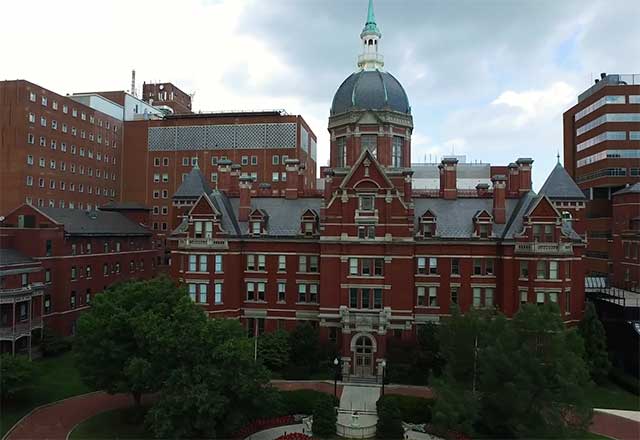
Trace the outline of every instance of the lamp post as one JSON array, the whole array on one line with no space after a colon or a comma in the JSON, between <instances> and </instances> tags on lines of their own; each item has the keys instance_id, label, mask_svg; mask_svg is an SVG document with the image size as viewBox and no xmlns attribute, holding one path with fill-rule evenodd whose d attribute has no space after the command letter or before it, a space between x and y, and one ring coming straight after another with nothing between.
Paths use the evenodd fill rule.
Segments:
<instances>
[{"instance_id":1,"label":"lamp post","mask_svg":"<svg viewBox=\"0 0 640 440\"><path fill-rule=\"evenodd\" d=\"M337 399L337 387L338 371L339 361L337 357L335 357L333 362L334 368L334 395Z\"/></svg>"},{"instance_id":2,"label":"lamp post","mask_svg":"<svg viewBox=\"0 0 640 440\"><path fill-rule=\"evenodd\" d=\"M383 359L381 362L382 370L382 386L381 395L384 396L385 378L386 362L387 361Z\"/></svg>"}]
</instances>

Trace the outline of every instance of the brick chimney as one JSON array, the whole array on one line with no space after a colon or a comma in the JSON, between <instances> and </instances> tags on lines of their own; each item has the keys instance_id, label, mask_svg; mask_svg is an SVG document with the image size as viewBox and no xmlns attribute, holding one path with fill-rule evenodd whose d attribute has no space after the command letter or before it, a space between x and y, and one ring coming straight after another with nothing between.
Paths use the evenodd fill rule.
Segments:
<instances>
[{"instance_id":1,"label":"brick chimney","mask_svg":"<svg viewBox=\"0 0 640 440\"><path fill-rule=\"evenodd\" d=\"M519 189L520 185L519 178L519 168L517 164L512 162L508 166L508 180L507 191L510 196L519 196Z\"/></svg>"},{"instance_id":2,"label":"brick chimney","mask_svg":"<svg viewBox=\"0 0 640 440\"><path fill-rule=\"evenodd\" d=\"M328 168L328 169L323 170L324 180L324 196L326 202L331 198L333 191L333 187L334 173L333 169Z\"/></svg>"},{"instance_id":3,"label":"brick chimney","mask_svg":"<svg viewBox=\"0 0 640 440\"><path fill-rule=\"evenodd\" d=\"M258 191L258 195L262 197L267 197L272 196L271 188L271 184L269 183L264 182L259 184Z\"/></svg>"},{"instance_id":4,"label":"brick chimney","mask_svg":"<svg viewBox=\"0 0 640 440\"><path fill-rule=\"evenodd\" d=\"M477 196L480 197L485 197L489 192L489 185L485 183L478 183L476 186Z\"/></svg>"},{"instance_id":5,"label":"brick chimney","mask_svg":"<svg viewBox=\"0 0 640 440\"><path fill-rule=\"evenodd\" d=\"M532 188L531 174L533 159L529 158L520 158L515 162L518 166L519 178L519 193L521 194L529 192Z\"/></svg>"},{"instance_id":6,"label":"brick chimney","mask_svg":"<svg viewBox=\"0 0 640 440\"><path fill-rule=\"evenodd\" d=\"M504 175L496 175L491 178L493 185L493 214L495 224L504 224L506 221L506 185L507 177Z\"/></svg>"},{"instance_id":7,"label":"brick chimney","mask_svg":"<svg viewBox=\"0 0 640 440\"><path fill-rule=\"evenodd\" d=\"M445 199L452 200L457 198L457 167L458 159L454 158L446 157L443 158L441 163L438 167L440 171L440 195Z\"/></svg>"},{"instance_id":8,"label":"brick chimney","mask_svg":"<svg viewBox=\"0 0 640 440\"><path fill-rule=\"evenodd\" d=\"M300 164L298 168L298 182L297 180L298 188L298 196L303 196L305 191L305 175L306 165L304 164Z\"/></svg>"},{"instance_id":9,"label":"brick chimney","mask_svg":"<svg viewBox=\"0 0 640 440\"><path fill-rule=\"evenodd\" d=\"M218 177L217 188L227 192L231 190L231 169L232 161L227 159L223 159L218 161Z\"/></svg>"},{"instance_id":10,"label":"brick chimney","mask_svg":"<svg viewBox=\"0 0 640 440\"><path fill-rule=\"evenodd\" d=\"M253 180L253 177L249 176L239 176L239 222L247 222L251 211L251 192Z\"/></svg>"},{"instance_id":11,"label":"brick chimney","mask_svg":"<svg viewBox=\"0 0 640 440\"><path fill-rule=\"evenodd\" d=\"M239 179L241 175L241 165L237 164L232 164L230 174L230 193L236 194L239 193Z\"/></svg>"},{"instance_id":12,"label":"brick chimney","mask_svg":"<svg viewBox=\"0 0 640 440\"><path fill-rule=\"evenodd\" d=\"M286 185L285 194L286 199L298 199L298 180L299 178L298 173L299 159L288 159L285 161L287 181Z\"/></svg>"}]
</instances>

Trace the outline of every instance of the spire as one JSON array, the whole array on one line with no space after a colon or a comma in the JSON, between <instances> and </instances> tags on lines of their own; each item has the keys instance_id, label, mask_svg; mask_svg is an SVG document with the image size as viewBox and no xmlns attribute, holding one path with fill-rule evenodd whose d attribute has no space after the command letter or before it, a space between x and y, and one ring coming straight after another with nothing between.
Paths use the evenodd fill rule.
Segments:
<instances>
[{"instance_id":1,"label":"spire","mask_svg":"<svg viewBox=\"0 0 640 440\"><path fill-rule=\"evenodd\" d=\"M379 43L382 37L382 35L377 25L373 7L373 0L369 0L368 9L367 20L363 29L360 35L363 45L363 52L358 58L358 67L363 70L382 70L384 63L383 57L379 50Z\"/></svg>"},{"instance_id":2,"label":"spire","mask_svg":"<svg viewBox=\"0 0 640 440\"><path fill-rule=\"evenodd\" d=\"M368 9L367 20L361 34L361 38L365 35L372 34L381 37L381 34L377 26L374 11L373 4L373 0L369 0Z\"/></svg>"}]
</instances>

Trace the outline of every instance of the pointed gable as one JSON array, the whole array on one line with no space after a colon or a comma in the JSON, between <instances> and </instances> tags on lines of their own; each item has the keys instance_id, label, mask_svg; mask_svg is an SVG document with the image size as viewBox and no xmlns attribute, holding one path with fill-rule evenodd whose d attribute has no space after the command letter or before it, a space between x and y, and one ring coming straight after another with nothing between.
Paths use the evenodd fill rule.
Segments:
<instances>
[{"instance_id":1,"label":"pointed gable","mask_svg":"<svg viewBox=\"0 0 640 440\"><path fill-rule=\"evenodd\" d=\"M554 206L547 196L542 195L537 197L533 202L528 211L526 215L529 219L536 218L557 218L561 216L558 210Z\"/></svg>"},{"instance_id":2,"label":"pointed gable","mask_svg":"<svg viewBox=\"0 0 640 440\"><path fill-rule=\"evenodd\" d=\"M427 209L421 216L421 220L424 222L431 222L436 221L436 215L429 209Z\"/></svg>"},{"instance_id":3,"label":"pointed gable","mask_svg":"<svg viewBox=\"0 0 640 440\"><path fill-rule=\"evenodd\" d=\"M340 188L352 187L356 189L366 189L393 188L394 186L378 162L369 150L365 149L361 154L359 158L353 166L350 171L340 184Z\"/></svg>"},{"instance_id":4,"label":"pointed gable","mask_svg":"<svg viewBox=\"0 0 640 440\"><path fill-rule=\"evenodd\" d=\"M204 217L211 216L216 217L220 216L220 212L215 206L207 194L202 194L195 203L190 210L188 214L191 218L193 216Z\"/></svg>"},{"instance_id":5,"label":"pointed gable","mask_svg":"<svg viewBox=\"0 0 640 440\"><path fill-rule=\"evenodd\" d=\"M575 182L560 163L557 163L540 190L540 195L544 195L553 200L586 200L584 194Z\"/></svg>"},{"instance_id":6,"label":"pointed gable","mask_svg":"<svg viewBox=\"0 0 640 440\"><path fill-rule=\"evenodd\" d=\"M484 210L477 211L474 216L472 220L479 222L492 222L493 218L491 214L487 211L483 209Z\"/></svg>"}]
</instances>

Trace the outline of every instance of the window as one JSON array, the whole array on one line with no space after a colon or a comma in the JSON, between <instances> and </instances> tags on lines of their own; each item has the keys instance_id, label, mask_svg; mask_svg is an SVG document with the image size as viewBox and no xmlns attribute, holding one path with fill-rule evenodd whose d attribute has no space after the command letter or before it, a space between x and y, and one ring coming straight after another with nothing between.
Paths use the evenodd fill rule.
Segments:
<instances>
[{"instance_id":1,"label":"window","mask_svg":"<svg viewBox=\"0 0 640 440\"><path fill-rule=\"evenodd\" d=\"M280 173L278 172L273 172L272 175L272 182L277 182L279 181L279 177Z\"/></svg>"},{"instance_id":2,"label":"window","mask_svg":"<svg viewBox=\"0 0 640 440\"><path fill-rule=\"evenodd\" d=\"M42 116L41 115L40 121L40 125L46 127L47 125L47 121L46 117Z\"/></svg>"},{"instance_id":3,"label":"window","mask_svg":"<svg viewBox=\"0 0 640 440\"><path fill-rule=\"evenodd\" d=\"M284 255L279 255L278 258L278 271L281 272L286 271L286 256Z\"/></svg>"},{"instance_id":4,"label":"window","mask_svg":"<svg viewBox=\"0 0 640 440\"><path fill-rule=\"evenodd\" d=\"M160 165L160 159L161 158L158 157L154 158L154 165L155 167L159 167Z\"/></svg>"},{"instance_id":5,"label":"window","mask_svg":"<svg viewBox=\"0 0 640 440\"><path fill-rule=\"evenodd\" d=\"M451 287L451 303L454 304L458 304L458 287Z\"/></svg>"},{"instance_id":6,"label":"window","mask_svg":"<svg viewBox=\"0 0 640 440\"><path fill-rule=\"evenodd\" d=\"M358 289L354 288L350 288L349 291L349 304L350 308L358 308Z\"/></svg>"},{"instance_id":7,"label":"window","mask_svg":"<svg viewBox=\"0 0 640 440\"><path fill-rule=\"evenodd\" d=\"M27 163L28 165L32 165L34 164L34 160L32 155L28 155L27 158Z\"/></svg>"},{"instance_id":8,"label":"window","mask_svg":"<svg viewBox=\"0 0 640 440\"><path fill-rule=\"evenodd\" d=\"M520 293L520 303L521 305L529 303L528 302L528 292L525 290L521 290Z\"/></svg>"},{"instance_id":9,"label":"window","mask_svg":"<svg viewBox=\"0 0 640 440\"><path fill-rule=\"evenodd\" d=\"M73 309L76 307L76 292L74 291L72 291L70 295L70 308Z\"/></svg>"},{"instance_id":10,"label":"window","mask_svg":"<svg viewBox=\"0 0 640 440\"><path fill-rule=\"evenodd\" d=\"M214 284L214 303L217 304L222 304L222 296L223 284L218 282Z\"/></svg>"},{"instance_id":11,"label":"window","mask_svg":"<svg viewBox=\"0 0 640 440\"><path fill-rule=\"evenodd\" d=\"M374 292L374 296L373 305L375 309L381 309L383 304L383 300L382 289L378 288L374 288L373 291Z\"/></svg>"},{"instance_id":12,"label":"window","mask_svg":"<svg viewBox=\"0 0 640 440\"><path fill-rule=\"evenodd\" d=\"M26 185L29 186L33 186L33 176L26 176Z\"/></svg>"},{"instance_id":13,"label":"window","mask_svg":"<svg viewBox=\"0 0 640 440\"><path fill-rule=\"evenodd\" d=\"M199 297L198 299L199 303L207 303L207 284L201 283L203 284L199 284Z\"/></svg>"},{"instance_id":14,"label":"window","mask_svg":"<svg viewBox=\"0 0 640 440\"><path fill-rule=\"evenodd\" d=\"M489 224L485 223L482 223L478 224L479 237L484 238L488 238L489 234Z\"/></svg>"},{"instance_id":15,"label":"window","mask_svg":"<svg viewBox=\"0 0 640 440\"><path fill-rule=\"evenodd\" d=\"M30 101L32 102L36 102L36 94L34 92L30 92L29 97Z\"/></svg>"},{"instance_id":16,"label":"window","mask_svg":"<svg viewBox=\"0 0 640 440\"><path fill-rule=\"evenodd\" d=\"M278 282L278 292L277 301L280 302L286 302L286 283L282 282Z\"/></svg>"},{"instance_id":17,"label":"window","mask_svg":"<svg viewBox=\"0 0 640 440\"><path fill-rule=\"evenodd\" d=\"M298 284L298 302L306 302L306 298L307 286L306 284Z\"/></svg>"},{"instance_id":18,"label":"window","mask_svg":"<svg viewBox=\"0 0 640 440\"><path fill-rule=\"evenodd\" d=\"M519 263L519 277L522 278L529 278L529 270L528 266L530 262L521 260Z\"/></svg>"},{"instance_id":19,"label":"window","mask_svg":"<svg viewBox=\"0 0 640 440\"><path fill-rule=\"evenodd\" d=\"M247 156L242 156L241 159L241 164L244 165L249 165L249 157Z\"/></svg>"},{"instance_id":20,"label":"window","mask_svg":"<svg viewBox=\"0 0 640 440\"><path fill-rule=\"evenodd\" d=\"M298 272L307 272L307 257L305 256L299 256L299 265Z\"/></svg>"},{"instance_id":21,"label":"window","mask_svg":"<svg viewBox=\"0 0 640 440\"><path fill-rule=\"evenodd\" d=\"M438 307L437 288L434 286L430 286L428 289L429 298L428 299L428 303L429 307Z\"/></svg>"},{"instance_id":22,"label":"window","mask_svg":"<svg viewBox=\"0 0 640 440\"><path fill-rule=\"evenodd\" d=\"M223 271L223 256L221 255L216 255L214 256L215 268L215 272L218 273L222 273Z\"/></svg>"},{"instance_id":23,"label":"window","mask_svg":"<svg viewBox=\"0 0 640 440\"><path fill-rule=\"evenodd\" d=\"M45 272L45 282L47 283L51 282L51 269L46 269Z\"/></svg>"},{"instance_id":24,"label":"window","mask_svg":"<svg viewBox=\"0 0 640 440\"><path fill-rule=\"evenodd\" d=\"M309 287L309 302L312 303L317 303L318 301L318 285L316 284L310 284Z\"/></svg>"},{"instance_id":25,"label":"window","mask_svg":"<svg viewBox=\"0 0 640 440\"><path fill-rule=\"evenodd\" d=\"M258 160L257 156L251 156L251 165L256 165L258 164Z\"/></svg>"},{"instance_id":26,"label":"window","mask_svg":"<svg viewBox=\"0 0 640 440\"><path fill-rule=\"evenodd\" d=\"M359 226L358 229L358 237L361 239L375 239L375 225L369 225L367 226Z\"/></svg>"},{"instance_id":27,"label":"window","mask_svg":"<svg viewBox=\"0 0 640 440\"><path fill-rule=\"evenodd\" d=\"M255 262L255 258L256 256L252 254L248 254L250 255L247 255L247 263L246 270L250 270L252 271L256 269Z\"/></svg>"},{"instance_id":28,"label":"window","mask_svg":"<svg viewBox=\"0 0 640 440\"><path fill-rule=\"evenodd\" d=\"M109 272L109 267L107 263L104 263L103 266L103 276L108 276Z\"/></svg>"},{"instance_id":29,"label":"window","mask_svg":"<svg viewBox=\"0 0 640 440\"><path fill-rule=\"evenodd\" d=\"M77 270L76 266L72 266L71 269L71 280L76 280L77 278Z\"/></svg>"},{"instance_id":30,"label":"window","mask_svg":"<svg viewBox=\"0 0 640 440\"><path fill-rule=\"evenodd\" d=\"M482 260L480 259L473 259L474 275L482 275Z\"/></svg>"},{"instance_id":31,"label":"window","mask_svg":"<svg viewBox=\"0 0 640 440\"><path fill-rule=\"evenodd\" d=\"M546 279L547 277L547 266L545 261L538 261L537 263L537 267L536 278L539 279Z\"/></svg>"},{"instance_id":32,"label":"window","mask_svg":"<svg viewBox=\"0 0 640 440\"><path fill-rule=\"evenodd\" d=\"M162 182L164 183L168 183L169 181L169 175L167 173L163 173L162 176Z\"/></svg>"},{"instance_id":33,"label":"window","mask_svg":"<svg viewBox=\"0 0 640 440\"><path fill-rule=\"evenodd\" d=\"M537 305L541 305L545 303L545 293L543 292L538 291L537 293L536 291L536 301Z\"/></svg>"},{"instance_id":34,"label":"window","mask_svg":"<svg viewBox=\"0 0 640 440\"><path fill-rule=\"evenodd\" d=\"M544 241L548 242L552 242L553 240L553 226L551 225L544 225Z\"/></svg>"},{"instance_id":35,"label":"window","mask_svg":"<svg viewBox=\"0 0 640 440\"><path fill-rule=\"evenodd\" d=\"M426 258L424 257L419 257L417 260L417 273L420 274L426 274Z\"/></svg>"},{"instance_id":36,"label":"window","mask_svg":"<svg viewBox=\"0 0 640 440\"><path fill-rule=\"evenodd\" d=\"M89 288L87 288L85 294L85 302L88 306L91 302L91 289Z\"/></svg>"},{"instance_id":37,"label":"window","mask_svg":"<svg viewBox=\"0 0 640 440\"><path fill-rule=\"evenodd\" d=\"M266 269L266 259L265 255L258 255L258 270L261 271L265 271Z\"/></svg>"},{"instance_id":38,"label":"window","mask_svg":"<svg viewBox=\"0 0 640 440\"><path fill-rule=\"evenodd\" d=\"M27 143L33 145L35 142L35 136L33 134L29 133L27 139Z\"/></svg>"},{"instance_id":39,"label":"window","mask_svg":"<svg viewBox=\"0 0 640 440\"><path fill-rule=\"evenodd\" d=\"M558 279L558 262L556 261L550 261L549 264L549 279Z\"/></svg>"},{"instance_id":40,"label":"window","mask_svg":"<svg viewBox=\"0 0 640 440\"><path fill-rule=\"evenodd\" d=\"M359 209L363 211L373 211L374 209L374 196L372 195L364 195L359 197Z\"/></svg>"},{"instance_id":41,"label":"window","mask_svg":"<svg viewBox=\"0 0 640 440\"><path fill-rule=\"evenodd\" d=\"M34 113L29 113L28 118L28 122L33 123L37 122L36 121L36 117Z\"/></svg>"},{"instance_id":42,"label":"window","mask_svg":"<svg viewBox=\"0 0 640 440\"><path fill-rule=\"evenodd\" d=\"M199 271L202 272L207 272L207 256L205 255L200 255L199 258Z\"/></svg>"},{"instance_id":43,"label":"window","mask_svg":"<svg viewBox=\"0 0 640 440\"><path fill-rule=\"evenodd\" d=\"M434 257L430 257L429 260L429 274L437 274L437 258Z\"/></svg>"},{"instance_id":44,"label":"window","mask_svg":"<svg viewBox=\"0 0 640 440\"><path fill-rule=\"evenodd\" d=\"M365 149L370 151L373 156L377 158L377 135L361 135L361 150L364 151Z\"/></svg>"},{"instance_id":45,"label":"window","mask_svg":"<svg viewBox=\"0 0 640 440\"><path fill-rule=\"evenodd\" d=\"M45 245L45 256L51 256L52 254L52 240L46 240Z\"/></svg>"},{"instance_id":46,"label":"window","mask_svg":"<svg viewBox=\"0 0 640 440\"><path fill-rule=\"evenodd\" d=\"M403 155L404 139L399 136L393 136L392 155L392 167L403 167Z\"/></svg>"},{"instance_id":47,"label":"window","mask_svg":"<svg viewBox=\"0 0 640 440\"><path fill-rule=\"evenodd\" d=\"M273 155L272 158L272 165L279 165L279 161L280 157L279 155Z\"/></svg>"},{"instance_id":48,"label":"window","mask_svg":"<svg viewBox=\"0 0 640 440\"><path fill-rule=\"evenodd\" d=\"M256 235L260 235L261 231L261 222L259 221L253 221L252 223L251 221L252 234Z\"/></svg>"},{"instance_id":49,"label":"window","mask_svg":"<svg viewBox=\"0 0 640 440\"><path fill-rule=\"evenodd\" d=\"M44 300L44 313L50 313L52 308L51 300L51 296L49 295L45 295Z\"/></svg>"},{"instance_id":50,"label":"window","mask_svg":"<svg viewBox=\"0 0 640 440\"><path fill-rule=\"evenodd\" d=\"M47 97L43 96L41 98L41 102L42 106L47 106L48 101Z\"/></svg>"},{"instance_id":51,"label":"window","mask_svg":"<svg viewBox=\"0 0 640 440\"><path fill-rule=\"evenodd\" d=\"M426 298L425 287L421 286L417 286L417 305L420 306L426 306Z\"/></svg>"},{"instance_id":52,"label":"window","mask_svg":"<svg viewBox=\"0 0 640 440\"><path fill-rule=\"evenodd\" d=\"M188 287L189 295L192 301L195 302L196 302L197 285L195 284L189 284Z\"/></svg>"},{"instance_id":53,"label":"window","mask_svg":"<svg viewBox=\"0 0 640 440\"><path fill-rule=\"evenodd\" d=\"M218 157L216 156L212 156L211 159L211 165L214 166L218 164Z\"/></svg>"},{"instance_id":54,"label":"window","mask_svg":"<svg viewBox=\"0 0 640 440\"><path fill-rule=\"evenodd\" d=\"M493 301L494 288L487 288L485 289L484 306L488 308L494 307L493 306L494 302Z\"/></svg>"},{"instance_id":55,"label":"window","mask_svg":"<svg viewBox=\"0 0 640 440\"><path fill-rule=\"evenodd\" d=\"M570 314L571 312L571 293L568 289L566 292L565 290L565 314Z\"/></svg>"},{"instance_id":56,"label":"window","mask_svg":"<svg viewBox=\"0 0 640 440\"><path fill-rule=\"evenodd\" d=\"M336 139L336 167L345 167L346 165L346 137L340 137Z\"/></svg>"},{"instance_id":57,"label":"window","mask_svg":"<svg viewBox=\"0 0 640 440\"><path fill-rule=\"evenodd\" d=\"M473 307L476 308L480 308L481 306L481 288L479 288L475 287L474 289L473 287Z\"/></svg>"},{"instance_id":58,"label":"window","mask_svg":"<svg viewBox=\"0 0 640 440\"><path fill-rule=\"evenodd\" d=\"M452 258L451 263L451 274L454 275L460 275L459 259L457 258Z\"/></svg>"},{"instance_id":59,"label":"window","mask_svg":"<svg viewBox=\"0 0 640 440\"><path fill-rule=\"evenodd\" d=\"M492 259L489 259L485 260L485 275L494 275L494 260Z\"/></svg>"},{"instance_id":60,"label":"window","mask_svg":"<svg viewBox=\"0 0 640 440\"><path fill-rule=\"evenodd\" d=\"M182 165L185 166L189 166L189 158L187 157L183 157L182 161Z\"/></svg>"}]
</instances>

